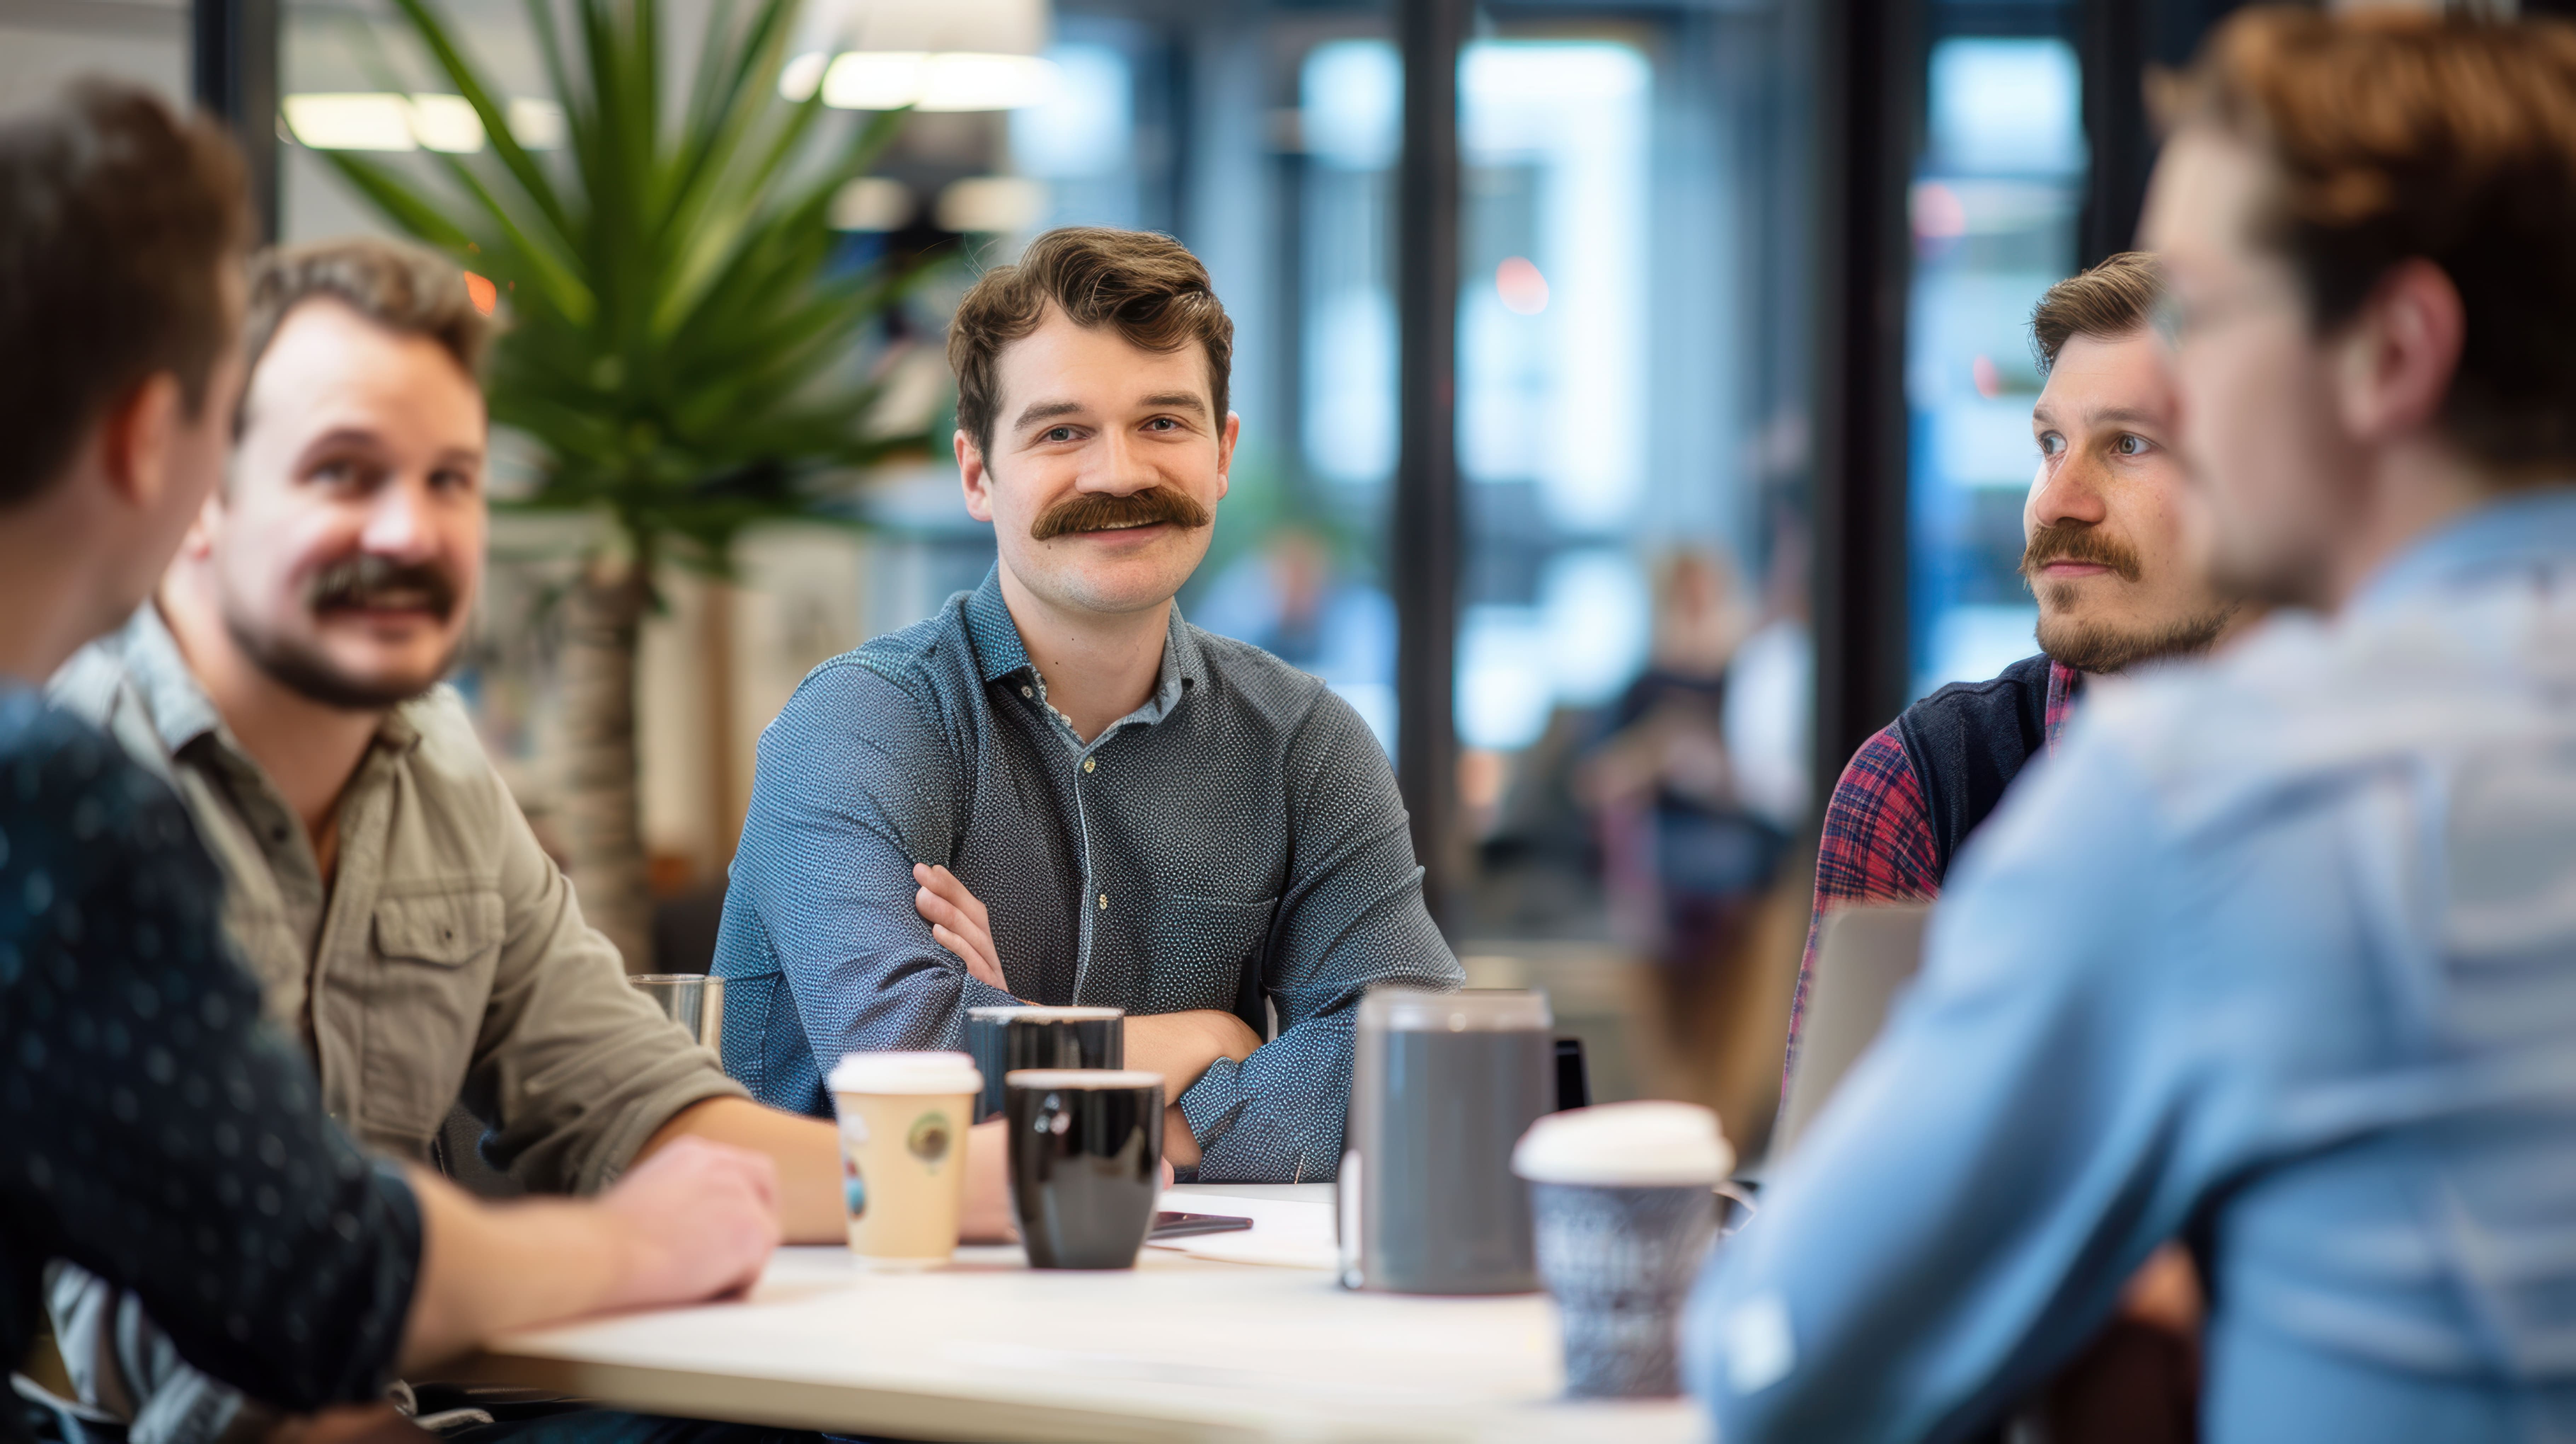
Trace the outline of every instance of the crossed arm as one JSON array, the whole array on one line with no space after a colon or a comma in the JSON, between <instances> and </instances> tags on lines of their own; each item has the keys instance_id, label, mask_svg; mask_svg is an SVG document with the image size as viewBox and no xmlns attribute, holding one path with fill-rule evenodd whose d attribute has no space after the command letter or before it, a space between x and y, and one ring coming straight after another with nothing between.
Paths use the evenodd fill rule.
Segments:
<instances>
[{"instance_id":1,"label":"crossed arm","mask_svg":"<svg viewBox=\"0 0 2576 1444\"><path fill-rule=\"evenodd\" d=\"M1129 1067L1163 1075L1166 1101L1165 1158L1174 1167L1195 1167L1201 1162L1201 1149L1178 1104L1179 1097L1220 1058L1243 1062L1262 1044L1249 1027L1233 1014L1216 1010L1193 1010L1159 1015L1129 1015L1124 1022L1124 1054ZM934 939L962 960L971 975L994 988L1008 991L985 906L944 866L915 864L916 909L931 926Z\"/></svg>"}]
</instances>

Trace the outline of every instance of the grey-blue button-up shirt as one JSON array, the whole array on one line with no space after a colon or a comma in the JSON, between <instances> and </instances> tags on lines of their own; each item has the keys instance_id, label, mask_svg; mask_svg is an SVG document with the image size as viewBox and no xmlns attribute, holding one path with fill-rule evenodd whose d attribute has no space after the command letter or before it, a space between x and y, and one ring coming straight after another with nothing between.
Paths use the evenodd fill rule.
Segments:
<instances>
[{"instance_id":1,"label":"grey-blue button-up shirt","mask_svg":"<svg viewBox=\"0 0 2576 1444\"><path fill-rule=\"evenodd\" d=\"M929 619L817 667L761 739L754 793L725 903L714 970L729 981L723 1043L727 1068L766 1103L828 1116L822 1076L844 1051L961 1047L965 1009L1020 1000L1120 1006L1140 1015L1209 1008L1237 1013L1259 1032L1274 1009L1279 1034L1242 1063L1220 1060L1177 1100L1204 1154L1198 1176L1209 1181L1310 1181L1333 1176L1341 1149L1356 1002L1373 983L1455 988L1463 975L1427 913L1402 805L1385 754L1354 711L1320 682L1256 648L1171 619L1155 695L1086 746L1051 706L1003 600L997 571ZM1010 992L975 981L914 911L914 863L946 864L986 906Z\"/></svg>"}]
</instances>

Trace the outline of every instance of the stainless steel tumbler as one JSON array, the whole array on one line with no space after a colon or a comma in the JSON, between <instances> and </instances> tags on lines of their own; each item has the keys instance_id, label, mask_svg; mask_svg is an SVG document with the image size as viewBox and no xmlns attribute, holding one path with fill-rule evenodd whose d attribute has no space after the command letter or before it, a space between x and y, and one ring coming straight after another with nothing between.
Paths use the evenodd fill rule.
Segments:
<instances>
[{"instance_id":1,"label":"stainless steel tumbler","mask_svg":"<svg viewBox=\"0 0 2576 1444\"><path fill-rule=\"evenodd\" d=\"M1544 992L1516 990L1474 990L1450 993L1388 988L1369 992L1358 1012L1349 1124L1338 1182L1344 1286L1422 1294L1497 1294L1537 1289L1529 1193L1510 1170L1513 1145L1554 1102L1552 1016Z\"/></svg>"}]
</instances>

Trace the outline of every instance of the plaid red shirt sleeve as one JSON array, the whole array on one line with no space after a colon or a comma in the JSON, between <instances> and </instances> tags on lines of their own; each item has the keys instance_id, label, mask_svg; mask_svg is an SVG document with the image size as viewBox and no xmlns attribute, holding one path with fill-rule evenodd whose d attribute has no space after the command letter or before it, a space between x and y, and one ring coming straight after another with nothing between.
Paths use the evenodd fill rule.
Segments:
<instances>
[{"instance_id":1,"label":"plaid red shirt sleeve","mask_svg":"<svg viewBox=\"0 0 2576 1444\"><path fill-rule=\"evenodd\" d=\"M1920 901L1939 892L1938 852L1925 794L1893 724L1873 735L1854 755L1837 782L1823 820L1810 929L1793 1002L1784 1061L1784 1080L1794 1063L1814 965L1817 934L1822 917L1832 908L1851 904Z\"/></svg>"}]
</instances>

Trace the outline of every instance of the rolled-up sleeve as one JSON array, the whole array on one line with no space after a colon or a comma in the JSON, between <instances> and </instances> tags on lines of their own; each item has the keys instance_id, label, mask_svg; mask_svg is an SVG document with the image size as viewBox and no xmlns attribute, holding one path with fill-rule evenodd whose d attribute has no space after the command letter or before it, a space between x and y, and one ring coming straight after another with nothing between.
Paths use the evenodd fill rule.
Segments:
<instances>
[{"instance_id":1,"label":"rolled-up sleeve","mask_svg":"<svg viewBox=\"0 0 2576 1444\"><path fill-rule=\"evenodd\" d=\"M506 935L461 1098L467 1109L493 1125L482 1146L488 1158L536 1191L587 1193L612 1181L655 1132L685 1107L710 1098L747 1096L713 1052L695 1042L630 984L616 946L584 922L572 885L545 853L516 806L496 805L492 811L503 834L499 867Z\"/></svg>"},{"instance_id":2,"label":"rolled-up sleeve","mask_svg":"<svg viewBox=\"0 0 2576 1444\"><path fill-rule=\"evenodd\" d=\"M1356 1004L1376 984L1455 989L1464 975L1427 911L1404 807L1383 748L1342 698L1320 689L1314 707L1293 740L1287 757L1292 838L1288 882L1262 980L1279 1013L1280 1034L1240 1063L1220 1058L1178 1101L1202 1151L1201 1181L1284 1182L1333 1177L1338 1167L1349 1092Z\"/></svg>"},{"instance_id":3,"label":"rolled-up sleeve","mask_svg":"<svg viewBox=\"0 0 2576 1444\"><path fill-rule=\"evenodd\" d=\"M913 863L952 860L958 848L964 780L950 740L933 720L929 704L860 662L831 664L811 675L761 738L753 796L730 884L747 904L775 955L818 1061L859 1050L953 1048L961 1044L965 1009L1019 1000L974 978L959 958L938 943L914 906Z\"/></svg>"}]
</instances>

